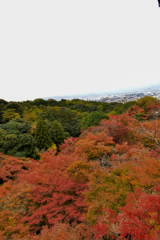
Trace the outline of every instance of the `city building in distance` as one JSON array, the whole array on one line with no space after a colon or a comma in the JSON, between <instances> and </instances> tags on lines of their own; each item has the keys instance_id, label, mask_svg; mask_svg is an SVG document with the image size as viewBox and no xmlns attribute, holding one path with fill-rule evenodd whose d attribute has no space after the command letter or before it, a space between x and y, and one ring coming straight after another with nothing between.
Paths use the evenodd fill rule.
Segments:
<instances>
[{"instance_id":1,"label":"city building in distance","mask_svg":"<svg viewBox=\"0 0 160 240\"><path fill-rule=\"evenodd\" d=\"M117 93L94 93L79 95L61 96L56 96L52 97L44 98L46 100L50 99L54 99L58 101L62 99L70 100L75 99L79 99L87 101L93 101L106 102L110 103L112 102L125 103L131 101L136 101L141 98L147 96L149 96L157 98L159 101L160 99L160 88L154 89L146 88L143 90L136 90L129 92L129 91Z\"/></svg>"}]
</instances>

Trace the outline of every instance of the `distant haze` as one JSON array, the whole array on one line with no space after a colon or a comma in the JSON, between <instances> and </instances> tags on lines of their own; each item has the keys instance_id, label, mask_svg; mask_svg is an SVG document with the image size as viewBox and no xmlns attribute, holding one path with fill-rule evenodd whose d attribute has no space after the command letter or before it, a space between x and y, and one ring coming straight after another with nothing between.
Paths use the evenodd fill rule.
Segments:
<instances>
[{"instance_id":1,"label":"distant haze","mask_svg":"<svg viewBox=\"0 0 160 240\"><path fill-rule=\"evenodd\" d=\"M9 0L0 2L0 98L10 101L15 101L30 100L38 98L46 98L50 96L65 96L83 94L132 90L150 86L160 83L159 59L160 55L160 10L157 0L120 0L109 1L83 0L79 1L71 0L46 1L38 0L31 1Z\"/></svg>"},{"instance_id":2,"label":"distant haze","mask_svg":"<svg viewBox=\"0 0 160 240\"><path fill-rule=\"evenodd\" d=\"M99 97L109 96L115 94L113 95L121 94L119 95L130 93L147 92L148 92L149 89L152 92L160 92L160 83L158 84L149 84L145 86L140 87L136 87L120 89L116 91L116 90L105 92L106 91L102 92L88 93L77 94L65 95L53 96L49 96L42 99L48 100L49 99L54 99L58 101L62 99L72 99L77 98L81 99L86 98L94 98L92 99Z\"/></svg>"}]
</instances>

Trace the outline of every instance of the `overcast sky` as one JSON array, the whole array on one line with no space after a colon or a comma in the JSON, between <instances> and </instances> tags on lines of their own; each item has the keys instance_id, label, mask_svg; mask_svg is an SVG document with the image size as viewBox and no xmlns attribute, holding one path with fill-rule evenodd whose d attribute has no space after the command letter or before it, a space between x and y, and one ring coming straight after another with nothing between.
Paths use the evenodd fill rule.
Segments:
<instances>
[{"instance_id":1,"label":"overcast sky","mask_svg":"<svg viewBox=\"0 0 160 240\"><path fill-rule=\"evenodd\" d=\"M160 9L156 0L71 0L13 0L4 0L0 2L0 98L10 101L16 101L29 100L51 96L65 95L83 93L91 93L115 90L120 90L128 87L141 86L151 83L156 83L160 82Z\"/></svg>"}]
</instances>

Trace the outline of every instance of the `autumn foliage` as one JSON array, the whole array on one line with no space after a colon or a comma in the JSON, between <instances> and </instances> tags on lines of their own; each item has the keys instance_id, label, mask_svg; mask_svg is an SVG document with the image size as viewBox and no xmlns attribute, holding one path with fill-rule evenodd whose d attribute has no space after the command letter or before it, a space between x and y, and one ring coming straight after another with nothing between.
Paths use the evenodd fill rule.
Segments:
<instances>
[{"instance_id":1,"label":"autumn foliage","mask_svg":"<svg viewBox=\"0 0 160 240\"><path fill-rule=\"evenodd\" d=\"M48 240L52 239L59 240L112 240L143 240L156 240L160 239L160 122L158 112L160 108L159 102L155 101L144 100L138 102L125 113L119 116L115 115L109 115L109 120L103 119L99 125L90 127L82 132L80 136L76 138L71 137L66 139L59 147L59 154L53 148L40 152L40 160L36 160L28 158L21 158L0 154L0 239L23 240ZM34 127L32 127L32 134L34 134Z\"/></svg>"}]
</instances>

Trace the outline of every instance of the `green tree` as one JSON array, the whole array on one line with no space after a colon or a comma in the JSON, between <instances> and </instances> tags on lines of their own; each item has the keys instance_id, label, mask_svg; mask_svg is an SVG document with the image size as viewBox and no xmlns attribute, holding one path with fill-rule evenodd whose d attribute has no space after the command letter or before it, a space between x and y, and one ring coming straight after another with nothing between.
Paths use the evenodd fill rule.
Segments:
<instances>
[{"instance_id":1,"label":"green tree","mask_svg":"<svg viewBox=\"0 0 160 240\"><path fill-rule=\"evenodd\" d=\"M6 104L5 107L6 111L8 109L15 109L15 112L19 114L22 118L23 116L23 111L24 109L23 108L19 103L15 102L10 102Z\"/></svg>"},{"instance_id":2,"label":"green tree","mask_svg":"<svg viewBox=\"0 0 160 240\"><path fill-rule=\"evenodd\" d=\"M35 156L33 149L34 150L36 150L36 145L37 143L35 139L31 134L25 133L20 135L19 134L18 140L19 138L18 151L19 152L24 153L24 157L31 157ZM31 150L32 149L32 152Z\"/></svg>"},{"instance_id":3,"label":"green tree","mask_svg":"<svg viewBox=\"0 0 160 240\"><path fill-rule=\"evenodd\" d=\"M32 136L30 132L31 124L23 119L22 119L17 118L5 124L1 124L0 127L0 152L1 152L8 155L13 155L19 157L39 157L36 149L37 145L37 143L33 136Z\"/></svg>"},{"instance_id":4,"label":"green tree","mask_svg":"<svg viewBox=\"0 0 160 240\"><path fill-rule=\"evenodd\" d=\"M51 145L52 147L52 142L50 133L47 126L46 122L40 117L38 121L37 120L37 124L35 132L35 138L36 140L38 145L37 145L40 150L43 149L48 149Z\"/></svg>"},{"instance_id":5,"label":"green tree","mask_svg":"<svg viewBox=\"0 0 160 240\"><path fill-rule=\"evenodd\" d=\"M3 113L3 109L6 107L4 106L8 103L4 100L2 99L0 99L0 124L2 123L2 119L3 119L2 115Z\"/></svg>"},{"instance_id":6,"label":"green tree","mask_svg":"<svg viewBox=\"0 0 160 240\"><path fill-rule=\"evenodd\" d=\"M18 118L16 118L12 120L5 124L1 124L0 127L6 131L7 131L8 134L10 134L10 131L14 131L13 130L17 132L19 132L19 134L28 133L30 133L31 125L32 124L24 119Z\"/></svg>"},{"instance_id":7,"label":"green tree","mask_svg":"<svg viewBox=\"0 0 160 240\"><path fill-rule=\"evenodd\" d=\"M97 110L102 111L103 111L103 105L99 105L97 108Z\"/></svg>"},{"instance_id":8,"label":"green tree","mask_svg":"<svg viewBox=\"0 0 160 240\"><path fill-rule=\"evenodd\" d=\"M70 122L70 125L69 123L65 123L63 126L63 127L65 131L65 132L69 133L70 136L74 137L74 138L79 136L81 133L81 119L80 121L79 117L75 117L77 118L72 118Z\"/></svg>"},{"instance_id":9,"label":"green tree","mask_svg":"<svg viewBox=\"0 0 160 240\"><path fill-rule=\"evenodd\" d=\"M5 123L10 121L16 118L21 118L21 117L19 113L18 112L17 114L15 109L9 109L11 108L8 109L4 111L3 110L2 118L3 116L2 122Z\"/></svg>"},{"instance_id":10,"label":"green tree","mask_svg":"<svg viewBox=\"0 0 160 240\"><path fill-rule=\"evenodd\" d=\"M40 115L43 119L46 119L53 122L53 121L57 119L58 113L58 111L52 107L48 106L47 106Z\"/></svg>"},{"instance_id":11,"label":"green tree","mask_svg":"<svg viewBox=\"0 0 160 240\"><path fill-rule=\"evenodd\" d=\"M120 115L124 112L125 112L130 108L136 104L136 101L132 101L125 103L122 105L114 108L114 110L110 113L108 114L111 115Z\"/></svg>"},{"instance_id":12,"label":"green tree","mask_svg":"<svg viewBox=\"0 0 160 240\"><path fill-rule=\"evenodd\" d=\"M7 155L13 155L17 152L18 148L18 145L19 141L16 135L12 134L9 134L5 136L5 139L2 147L3 151L2 152Z\"/></svg>"},{"instance_id":13,"label":"green tree","mask_svg":"<svg viewBox=\"0 0 160 240\"><path fill-rule=\"evenodd\" d=\"M7 136L7 131L3 130L5 129L0 128L0 152L4 151L3 150L3 147L2 149L4 142L6 134Z\"/></svg>"},{"instance_id":14,"label":"green tree","mask_svg":"<svg viewBox=\"0 0 160 240\"><path fill-rule=\"evenodd\" d=\"M23 116L27 121L32 122L36 122L38 119L40 115L43 111L39 108L37 106L33 106L29 108L27 106L24 111L24 116Z\"/></svg>"},{"instance_id":15,"label":"green tree","mask_svg":"<svg viewBox=\"0 0 160 240\"><path fill-rule=\"evenodd\" d=\"M4 139L7 134L7 131L6 131L0 127L0 139Z\"/></svg>"},{"instance_id":16,"label":"green tree","mask_svg":"<svg viewBox=\"0 0 160 240\"><path fill-rule=\"evenodd\" d=\"M70 124L71 119L75 118L76 117L76 113L70 109L68 108L63 108L58 112L57 117L57 119L55 119L59 121L57 122L59 122L63 125L66 123Z\"/></svg>"},{"instance_id":17,"label":"green tree","mask_svg":"<svg viewBox=\"0 0 160 240\"><path fill-rule=\"evenodd\" d=\"M147 112L147 107L149 103L151 103L155 104L155 105L159 103L159 102L156 98L149 96L147 96L142 98L138 100L137 99L136 105L138 105L140 107L144 108L145 112L146 114Z\"/></svg>"},{"instance_id":18,"label":"green tree","mask_svg":"<svg viewBox=\"0 0 160 240\"><path fill-rule=\"evenodd\" d=\"M99 125L99 124L102 118L103 119L109 119L108 115L103 112L99 111L94 111L96 112L92 112L85 117L83 118L82 122L82 126L83 130L84 130L91 126L95 126Z\"/></svg>"},{"instance_id":19,"label":"green tree","mask_svg":"<svg viewBox=\"0 0 160 240\"><path fill-rule=\"evenodd\" d=\"M63 128L60 123L56 120L53 122L52 129L52 139L55 144L56 144L57 148L58 152L59 151L59 147L64 141L65 137L65 133Z\"/></svg>"},{"instance_id":20,"label":"green tree","mask_svg":"<svg viewBox=\"0 0 160 240\"><path fill-rule=\"evenodd\" d=\"M47 101L41 98L38 98L33 101L33 105L40 106L41 105L45 105L46 106L47 105Z\"/></svg>"}]
</instances>

